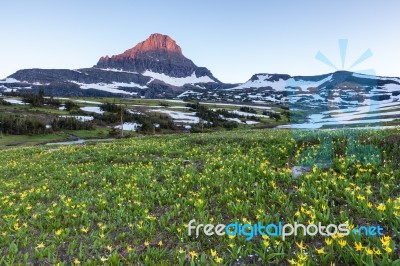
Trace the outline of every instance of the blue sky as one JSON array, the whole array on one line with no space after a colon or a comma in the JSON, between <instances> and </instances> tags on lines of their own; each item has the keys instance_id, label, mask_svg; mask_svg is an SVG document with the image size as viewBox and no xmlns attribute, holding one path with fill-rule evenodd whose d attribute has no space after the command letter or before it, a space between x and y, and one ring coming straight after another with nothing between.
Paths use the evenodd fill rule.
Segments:
<instances>
[{"instance_id":1,"label":"blue sky","mask_svg":"<svg viewBox=\"0 0 400 266\"><path fill-rule=\"evenodd\" d=\"M395 0L381 1L287 1L227 1L223 0L185 1L172 0L128 1L119 1L67 0L63 1L41 0L16 0L0 2L1 15L0 20L0 78L4 78L21 68L76 68L89 67L95 64L101 56L121 53L146 38L152 33L161 33L169 35L182 47L184 55L192 60L199 66L205 66L211 70L216 77L225 82L244 82L256 73L285 73L295 75L302 75L326 73L335 70L314 59L316 54L320 50L336 65L341 65L337 40L344 37L349 40L346 62L348 67L368 48L372 50L373 56L353 70L368 68L375 69L378 75L400 76L400 35L398 31L400 24L400 2Z\"/></svg>"}]
</instances>

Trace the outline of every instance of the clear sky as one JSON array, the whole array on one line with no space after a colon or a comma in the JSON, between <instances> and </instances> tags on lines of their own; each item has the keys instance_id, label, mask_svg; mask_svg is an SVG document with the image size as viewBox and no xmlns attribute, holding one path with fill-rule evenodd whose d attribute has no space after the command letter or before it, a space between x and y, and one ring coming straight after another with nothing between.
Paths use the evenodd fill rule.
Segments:
<instances>
[{"instance_id":1,"label":"clear sky","mask_svg":"<svg viewBox=\"0 0 400 266\"><path fill-rule=\"evenodd\" d=\"M193 60L196 65L208 67L218 79L224 82L244 82L256 73L285 73L293 75L302 75L328 73L335 70L314 59L319 50L335 64L341 66L337 40L346 37L349 41L345 66L350 66L368 47L373 52L373 56L358 66L362 68L375 68L377 75L400 76L400 1L392 0L383 1L357 0L321 1L313 0L295 1L283 0L279 1L255 0L244 1L210 0L197 1L163 0L137 1L51 0L15 0L0 2L0 78L4 78L21 68L78 68L89 67L95 64L101 56L121 53L146 38L152 33L162 33L171 36L181 47L185 56Z\"/></svg>"}]
</instances>

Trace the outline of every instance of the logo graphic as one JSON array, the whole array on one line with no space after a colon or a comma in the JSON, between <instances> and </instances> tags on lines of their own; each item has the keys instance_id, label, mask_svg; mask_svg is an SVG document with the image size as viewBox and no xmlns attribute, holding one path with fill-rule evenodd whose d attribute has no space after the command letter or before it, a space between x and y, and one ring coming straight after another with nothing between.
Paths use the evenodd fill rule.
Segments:
<instances>
[{"instance_id":1,"label":"logo graphic","mask_svg":"<svg viewBox=\"0 0 400 266\"><path fill-rule=\"evenodd\" d=\"M280 222L276 224L270 223L265 225L260 221L254 224L242 224L238 222L232 223L227 225L223 224L204 224L192 225L197 221L193 218L188 224L188 236L195 235L197 239L202 234L209 236L214 236L212 235L222 236L227 235L231 237L240 236L244 236L247 242L258 236L265 236L282 237L283 242L289 236L305 235L314 236L318 234L324 236L333 236L338 234L345 236L351 234L367 236L383 236L383 228L379 226L363 226L356 228L350 229L348 224L344 223L338 225L334 224L322 225L320 222L316 224L309 224L307 225L295 222L294 224Z\"/></svg>"},{"instance_id":2,"label":"logo graphic","mask_svg":"<svg viewBox=\"0 0 400 266\"><path fill-rule=\"evenodd\" d=\"M360 145L357 141L360 131L356 127L372 125L375 127L380 126L381 121L379 107L380 97L376 95L377 85L376 73L373 69L355 70L353 68L363 63L373 55L370 49L365 50L355 61L351 63L349 69L345 68L346 64L348 39L338 39L341 65L340 69L319 50L315 56L317 60L332 68L334 72L330 74L313 77L306 77L292 78L286 81L286 85L288 93L290 125L292 129L320 129L329 128L342 129L322 137L323 133L316 131L304 133L299 130L292 131L295 140L305 142L315 138L320 140L319 147L306 150L299 156L298 163L302 166L308 166L331 167L334 147L333 136L343 139L347 146L346 155L347 159L366 163L380 163L380 153L375 147L367 145Z\"/></svg>"},{"instance_id":3,"label":"logo graphic","mask_svg":"<svg viewBox=\"0 0 400 266\"><path fill-rule=\"evenodd\" d=\"M347 51L348 41L347 39L339 39L338 42L340 52L342 67L342 69L345 69L345 63ZM350 66L349 70L363 62L369 58L373 56L372 50L368 49ZM319 51L318 51L315 58L325 64L335 69L335 70L339 70L338 69L324 54ZM366 73L363 71L371 71L369 70L361 70L362 73ZM359 71L355 71L359 73L361 72Z\"/></svg>"}]
</instances>

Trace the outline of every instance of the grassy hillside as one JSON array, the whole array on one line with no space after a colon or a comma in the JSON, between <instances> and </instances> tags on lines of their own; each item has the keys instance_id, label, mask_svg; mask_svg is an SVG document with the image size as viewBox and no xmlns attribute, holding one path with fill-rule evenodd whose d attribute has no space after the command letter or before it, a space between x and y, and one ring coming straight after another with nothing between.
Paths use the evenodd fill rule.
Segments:
<instances>
[{"instance_id":1,"label":"grassy hillside","mask_svg":"<svg viewBox=\"0 0 400 266\"><path fill-rule=\"evenodd\" d=\"M318 133L277 130L255 130L213 133L141 137L113 142L74 146L17 148L0 151L0 265L26 264L93 265L103 264L118 265L241 265L264 265L270 263L281 265L323 265L335 262L339 265L373 265L399 265L400 251L398 247L400 223L400 174L398 160L400 156L400 132L396 130L376 131L318 131ZM384 228L385 237L351 235L343 237L337 234L331 237L298 235L287 237L284 242L281 237L255 237L247 242L244 236L188 236L187 224L193 218L197 224L204 223L265 223L329 223L338 224L346 222L351 226L378 225ZM314 165L311 172L293 180L290 167L301 164ZM316 158L325 162L323 167Z\"/></svg>"}]
</instances>

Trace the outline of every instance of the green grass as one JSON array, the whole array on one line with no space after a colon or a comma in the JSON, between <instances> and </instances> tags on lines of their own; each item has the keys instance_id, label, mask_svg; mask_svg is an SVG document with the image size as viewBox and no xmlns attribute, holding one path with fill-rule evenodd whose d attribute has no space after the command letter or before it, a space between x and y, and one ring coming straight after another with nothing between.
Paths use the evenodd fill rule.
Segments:
<instances>
[{"instance_id":1,"label":"green grass","mask_svg":"<svg viewBox=\"0 0 400 266\"><path fill-rule=\"evenodd\" d=\"M92 130L66 130L62 131L73 135L80 138L85 139L101 138L105 138L108 137L109 129L107 128L96 128Z\"/></svg>"},{"instance_id":2,"label":"green grass","mask_svg":"<svg viewBox=\"0 0 400 266\"><path fill-rule=\"evenodd\" d=\"M27 113L31 114L34 113L49 114L64 115L68 114L68 112L63 110L59 110L54 108L46 107L36 107L29 105L19 105L13 104L15 105L0 105L0 111L6 112L7 111L12 112Z\"/></svg>"},{"instance_id":3,"label":"green grass","mask_svg":"<svg viewBox=\"0 0 400 266\"><path fill-rule=\"evenodd\" d=\"M41 107L32 107L28 110L31 114L31 112L38 112L46 114L46 113L50 114L59 115L68 115L69 113L68 111L56 109Z\"/></svg>"},{"instance_id":4,"label":"green grass","mask_svg":"<svg viewBox=\"0 0 400 266\"><path fill-rule=\"evenodd\" d=\"M29 136L25 135L4 135L0 136L0 149L8 148L14 146L32 146L48 142L62 141L68 139L68 138L69 137L64 134L48 134L44 135L33 135Z\"/></svg>"},{"instance_id":5,"label":"green grass","mask_svg":"<svg viewBox=\"0 0 400 266\"><path fill-rule=\"evenodd\" d=\"M52 264L69 265L73 264L92 265L229 265L236 260L243 265L290 265L330 265L331 261L339 265L399 265L399 258L400 176L398 162L400 133L396 130L374 131L327 131L244 130L228 132L141 137L113 142L74 146L18 148L1 151L0 180L0 265L43 265ZM281 221L288 223L348 223L355 226L378 224L383 227L386 238L335 235L331 237L298 235L289 237L284 241L279 237L262 238L258 236L247 242L243 236L232 238L225 236L188 236L186 224L194 218L197 223L228 224L237 221L241 223L277 223ZM312 172L292 180L290 166L301 164L317 165L316 157L325 160L332 154L323 143L332 143L333 151L332 165L327 168L314 167ZM361 152L361 157L350 156L350 152ZM376 147L379 156L373 155L374 149L366 145Z\"/></svg>"},{"instance_id":6,"label":"green grass","mask_svg":"<svg viewBox=\"0 0 400 266\"><path fill-rule=\"evenodd\" d=\"M0 136L0 149L10 148L16 146L20 147L23 146L33 146L51 142L57 142L69 140L74 138L73 136L84 139L96 139L107 138L109 130L108 128L97 128L93 130L67 130L60 132L50 134L36 135L4 135Z\"/></svg>"},{"instance_id":7,"label":"green grass","mask_svg":"<svg viewBox=\"0 0 400 266\"><path fill-rule=\"evenodd\" d=\"M0 105L0 110L4 112L5 111L27 111L31 109L32 107L28 105L18 105L12 104L14 105Z\"/></svg>"}]
</instances>

